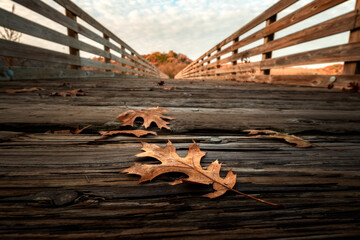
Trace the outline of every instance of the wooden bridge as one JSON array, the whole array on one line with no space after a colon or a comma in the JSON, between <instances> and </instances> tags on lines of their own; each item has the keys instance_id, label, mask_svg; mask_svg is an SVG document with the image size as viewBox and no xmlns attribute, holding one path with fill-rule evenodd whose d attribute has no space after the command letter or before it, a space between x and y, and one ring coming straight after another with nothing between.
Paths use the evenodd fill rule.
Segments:
<instances>
[{"instance_id":1,"label":"wooden bridge","mask_svg":"<svg viewBox=\"0 0 360 240\"><path fill-rule=\"evenodd\" d=\"M173 79L167 79L160 71L114 34L69 0L53 0L64 8L63 14L39 0L12 0L17 3L67 28L67 35L0 8L0 25L9 29L69 47L69 53L63 53L0 38L0 54L8 65L1 66L0 97L0 239L288 239L352 239L360 237L360 159L360 96L358 92L360 52L360 0L353 11L278 39L273 35L281 30L345 2L345 0L316 0L277 20L277 14L298 1L292 0L281 0L193 62ZM172 141L180 156L185 156L193 139L207 155L200 162L204 168L217 159L222 163L222 174L231 169L238 175L235 189L262 199L287 206L283 209L266 205L230 192L218 198L210 199L201 196L212 191L210 186L194 184L168 185L180 175L174 173L159 177L148 183L138 184L138 176L119 173L136 162L144 162L135 155L141 152L141 141L165 146L168 140ZM121 113L130 109L146 109L157 106L170 110L170 130L160 130L153 124L148 130L156 131L158 135L139 138L126 135L103 137L97 132L106 130L131 129L114 120ZM272 58L272 51L301 43L350 30L350 42L341 45ZM329 62L345 62L344 75L273 75L272 70L280 67ZM280 139L255 138L246 133L246 129L271 130L295 135L313 144L308 148L297 148ZM78 39L80 34L104 46L103 50ZM260 39L264 39L264 44L242 51L240 48ZM82 57L80 52L86 52L102 57L104 62ZM260 53L263 57L258 63L243 60ZM241 37L265 21L265 27L245 37ZM78 21L79 17L97 31L91 29ZM143 119L136 119L136 127L140 127ZM74 130L86 127L79 135ZM25 88L32 91L12 93Z\"/></svg>"}]
</instances>

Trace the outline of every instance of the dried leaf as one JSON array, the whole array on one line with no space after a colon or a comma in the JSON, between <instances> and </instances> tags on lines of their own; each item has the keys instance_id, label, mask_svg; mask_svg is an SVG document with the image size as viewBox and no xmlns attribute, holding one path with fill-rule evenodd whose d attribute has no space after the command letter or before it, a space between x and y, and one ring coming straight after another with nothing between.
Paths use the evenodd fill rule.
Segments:
<instances>
[{"instance_id":1,"label":"dried leaf","mask_svg":"<svg viewBox=\"0 0 360 240\"><path fill-rule=\"evenodd\" d=\"M74 90L62 92L53 92L52 91L51 96L64 96L62 97L71 96L71 97L78 96L84 96L85 94L85 92L83 90L79 89L74 89Z\"/></svg>"},{"instance_id":2,"label":"dried leaf","mask_svg":"<svg viewBox=\"0 0 360 240\"><path fill-rule=\"evenodd\" d=\"M67 82L65 82L61 84L60 83L59 87L66 87L70 89L72 88L72 87L71 83Z\"/></svg>"},{"instance_id":3,"label":"dried leaf","mask_svg":"<svg viewBox=\"0 0 360 240\"><path fill-rule=\"evenodd\" d=\"M32 87L34 88L30 88L16 89L12 89L6 90L6 93L12 94L17 93L28 92L41 91L45 90L44 88Z\"/></svg>"},{"instance_id":4,"label":"dried leaf","mask_svg":"<svg viewBox=\"0 0 360 240\"><path fill-rule=\"evenodd\" d=\"M81 133L83 131L91 126L92 125L88 125L80 129L79 128L78 126L75 130L63 130L53 131L49 130L45 133L60 134L72 134L76 135Z\"/></svg>"},{"instance_id":5,"label":"dried leaf","mask_svg":"<svg viewBox=\"0 0 360 240\"><path fill-rule=\"evenodd\" d=\"M91 126L92 125L88 125L80 129L79 128L78 126L72 133L75 134L79 134L83 131Z\"/></svg>"},{"instance_id":6,"label":"dried leaf","mask_svg":"<svg viewBox=\"0 0 360 240\"><path fill-rule=\"evenodd\" d=\"M249 135L256 135L251 137L262 138L273 138L282 139L289 143L294 144L299 148L307 148L312 146L313 145L309 142L301 138L294 135L290 135L270 130L244 130L244 132L248 132Z\"/></svg>"},{"instance_id":7,"label":"dried leaf","mask_svg":"<svg viewBox=\"0 0 360 240\"><path fill-rule=\"evenodd\" d=\"M236 176L230 170L224 179L219 176L221 164L217 161L213 162L206 170L201 167L200 162L201 158L207 153L201 151L197 144L195 143L189 147L189 154L184 158L182 158L176 154L176 150L170 141L169 141L166 147L162 148L154 144L143 143L143 153L138 154L137 157L151 157L155 158L161 162L161 164L153 165L155 164L144 164L136 163L131 167L123 171L123 173L136 174L141 176L140 182L149 181L158 176L164 173L175 172L182 172L189 176L185 179L179 179L170 184L173 185L185 182L191 182L210 185L213 184L215 192L205 195L210 198L214 198L222 195L227 191L233 188L236 182Z\"/></svg>"},{"instance_id":8,"label":"dried leaf","mask_svg":"<svg viewBox=\"0 0 360 240\"><path fill-rule=\"evenodd\" d=\"M234 189L233 188L236 183L236 176L230 169L225 178L220 178L220 171L221 165L217 160L213 162L205 169L203 169L200 163L202 157L206 155L206 152L201 151L198 145L195 143L189 146L189 152L185 158L181 158L176 152L175 148L169 140L167 145L163 148L156 145L157 144L142 143L143 145L142 150L145 152L135 155L138 157L151 157L159 160L162 164L147 164L135 163L133 166L122 171L122 173L135 174L141 176L139 183L149 181L162 174L173 172L180 172L185 174L189 177L176 180L170 184L173 185L179 184L185 182L189 182L209 185L212 184L215 191L211 193L204 195L205 197L214 198L221 196L229 190L261 202L275 206L280 206L277 204L271 203L240 192Z\"/></svg>"},{"instance_id":9,"label":"dried leaf","mask_svg":"<svg viewBox=\"0 0 360 240\"><path fill-rule=\"evenodd\" d=\"M170 126L166 126L170 123L162 119L167 119L169 120L176 119L171 117L163 115L164 113L168 112L168 110L164 108L156 107L155 108L151 108L147 110L129 110L121 114L117 117L116 121L121 122L122 122L121 126L133 126L134 124L135 119L139 117L144 119L143 127L148 128L151 124L153 121L160 129L163 128L170 129Z\"/></svg>"},{"instance_id":10,"label":"dried leaf","mask_svg":"<svg viewBox=\"0 0 360 240\"><path fill-rule=\"evenodd\" d=\"M99 133L103 136L110 136L118 134L132 134L136 136L137 137L146 136L144 135L152 134L156 136L157 134L157 133L153 131L139 130L120 130L118 131L99 131Z\"/></svg>"},{"instance_id":11,"label":"dried leaf","mask_svg":"<svg viewBox=\"0 0 360 240\"><path fill-rule=\"evenodd\" d=\"M164 90L171 91L176 89L177 88L173 86L171 87L163 87Z\"/></svg>"}]
</instances>

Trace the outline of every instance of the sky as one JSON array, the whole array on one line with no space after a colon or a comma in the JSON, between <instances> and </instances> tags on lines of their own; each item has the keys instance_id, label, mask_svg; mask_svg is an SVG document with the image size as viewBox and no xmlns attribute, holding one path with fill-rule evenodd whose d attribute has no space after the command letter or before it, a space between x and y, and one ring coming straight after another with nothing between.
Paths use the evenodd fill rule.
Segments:
<instances>
[{"instance_id":1,"label":"sky","mask_svg":"<svg viewBox=\"0 0 360 240\"><path fill-rule=\"evenodd\" d=\"M250 1L236 0L122 0L109 0L105 1L93 0L75 0L76 3L92 15L136 50L141 53L149 53L155 51L166 52L170 50L183 53L192 59L196 58L239 28L253 18L259 13L265 10L270 6L274 4L278 0L254 0Z\"/></svg>"},{"instance_id":2,"label":"sky","mask_svg":"<svg viewBox=\"0 0 360 240\"><path fill-rule=\"evenodd\" d=\"M145 54L157 51L166 52L170 50L187 55L191 59L195 60L208 50L277 2L279 0L72 0L79 6L134 49L141 54ZM319 15L276 34L274 38L279 38L293 32L317 23L340 15L354 9L355 0L351 0L335 8L327 11ZM346 43L348 39L348 34L341 34L324 39L274 52L274 57L305 50L310 50L323 47ZM65 28L21 6L16 4L16 14L22 16L66 34ZM66 47L24 35L22 41L26 43L64 52L68 51ZM285 16L292 11L309 3L312 0L300 0L294 5L280 13L278 18ZM13 2L9 0L0 0L0 7L10 11ZM63 13L64 9L52 0L41 0ZM262 40L247 47L251 48L264 42ZM92 42L83 37L79 38L86 42ZM82 57L92 57L86 54ZM101 48L104 46L93 44ZM250 59L254 61L259 59ZM259 29L265 25L261 25Z\"/></svg>"}]
</instances>

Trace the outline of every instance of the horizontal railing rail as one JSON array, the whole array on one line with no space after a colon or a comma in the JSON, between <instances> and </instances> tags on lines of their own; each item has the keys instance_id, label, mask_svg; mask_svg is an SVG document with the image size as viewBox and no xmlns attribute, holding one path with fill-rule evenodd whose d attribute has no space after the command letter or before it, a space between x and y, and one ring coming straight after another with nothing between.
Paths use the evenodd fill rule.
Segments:
<instances>
[{"instance_id":1,"label":"horizontal railing rail","mask_svg":"<svg viewBox=\"0 0 360 240\"><path fill-rule=\"evenodd\" d=\"M53 0L65 9L63 14L40 0L14 0L12 1L47 18L67 28L67 34L65 34L20 16L15 13L0 8L0 26L11 30L55 43L60 44L69 48L69 53L64 53L51 49L46 49L39 46L34 46L5 39L0 39L0 56L8 58L16 58L25 60L34 60L49 64L44 68L28 66L5 66L5 68L12 68L13 72L15 78L52 78L104 76L165 77L158 69L113 33L93 18L70 0ZM79 40L79 34L93 41L98 45L102 45L103 49L83 41ZM103 35L100 35L77 21L78 17ZM79 56L83 52L95 55L92 59ZM65 65L63 69L58 67L59 64Z\"/></svg>"},{"instance_id":2,"label":"horizontal railing rail","mask_svg":"<svg viewBox=\"0 0 360 240\"><path fill-rule=\"evenodd\" d=\"M303 65L337 62L345 62L343 75L336 78L352 80L359 78L360 70L360 0L356 0L355 9L349 12L298 31L279 38L274 38L278 32L343 3L348 0L315 0L278 20L277 17L280 12L294 4L298 0L280 0L280 1L212 48L190 64L174 77L178 79L221 79L275 83L286 83L285 76L270 74L273 69ZM287 48L344 32L350 32L350 39L348 43L314 50L303 50L302 52L273 58L273 51ZM300 81L301 84L310 85L329 84L324 80L328 76L320 76L304 75L300 76L308 81ZM288 83L295 84L301 77L288 76ZM249 35L244 35L265 22L265 27ZM255 56L262 56L261 61L250 62L249 59ZM263 39L263 44L253 47L249 45Z\"/></svg>"}]
</instances>

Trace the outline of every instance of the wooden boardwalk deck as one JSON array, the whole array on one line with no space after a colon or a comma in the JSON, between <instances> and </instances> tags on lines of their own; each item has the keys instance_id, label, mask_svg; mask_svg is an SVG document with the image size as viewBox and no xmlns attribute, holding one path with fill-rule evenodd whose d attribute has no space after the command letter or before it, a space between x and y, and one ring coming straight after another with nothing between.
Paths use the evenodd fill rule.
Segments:
<instances>
[{"instance_id":1,"label":"wooden boardwalk deck","mask_svg":"<svg viewBox=\"0 0 360 240\"><path fill-rule=\"evenodd\" d=\"M0 82L0 235L2 239L221 239L346 239L360 237L360 137L360 94L317 88L193 80L165 80L165 86L158 86L159 79L86 79L82 80L45 80ZM223 163L223 172L232 169L237 175L237 190L277 203L287 205L284 210L265 205L229 192L218 199L211 200L200 196L212 190L207 186L188 184L169 186L168 182L178 175L169 174L158 178L150 183L137 185L138 176L126 175L119 172L139 160L134 156L142 151L140 141L156 143L163 146L168 140L172 141L182 157L194 139L207 154L202 161L204 168L216 159ZM158 136L150 136L139 139L131 136L119 136L103 139L96 131L117 129L120 123L113 122L117 115L129 108L141 109L160 105L171 110L170 115L177 118L170 123L171 130L158 130ZM280 140L251 138L242 131L246 129L270 129L295 134L317 145L306 149L298 149ZM50 92L67 90L65 81L74 88L81 88L87 95L76 97L50 97ZM44 134L48 130L75 129L89 124L93 125L79 135L63 134ZM19 89L25 87L42 87L44 91L13 94L5 94L6 89Z\"/></svg>"}]
</instances>

